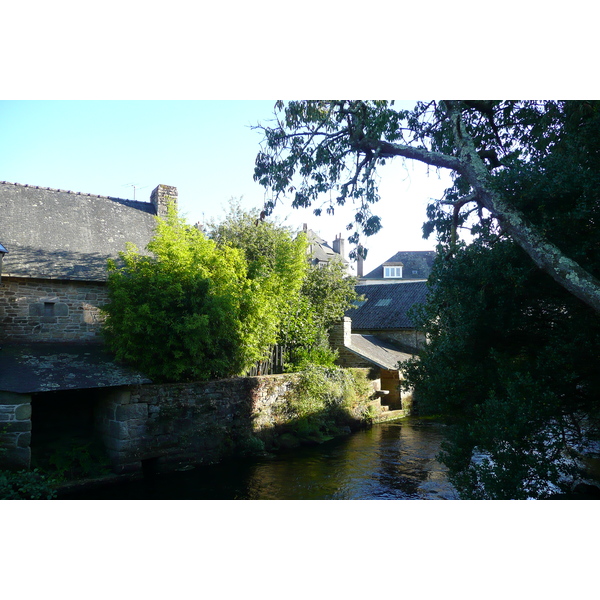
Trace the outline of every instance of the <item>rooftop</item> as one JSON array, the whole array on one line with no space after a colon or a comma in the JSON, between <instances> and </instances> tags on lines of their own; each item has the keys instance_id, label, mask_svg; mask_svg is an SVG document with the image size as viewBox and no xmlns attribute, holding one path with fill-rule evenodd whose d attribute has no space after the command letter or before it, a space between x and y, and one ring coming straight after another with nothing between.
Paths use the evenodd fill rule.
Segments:
<instances>
[{"instance_id":1,"label":"rooftop","mask_svg":"<svg viewBox=\"0 0 600 600\"><path fill-rule=\"evenodd\" d=\"M428 292L427 283L421 281L380 285L376 284L355 286L357 293L365 296L365 300L357 308L349 309L345 315L352 319L352 330L376 330L413 329L415 325L407 313L415 304L424 304Z\"/></svg>"},{"instance_id":2,"label":"rooftop","mask_svg":"<svg viewBox=\"0 0 600 600\"><path fill-rule=\"evenodd\" d=\"M412 358L413 355L399 351L395 346L372 335L351 334L351 346L346 348L348 350L370 362L378 367L388 370L397 370L398 364Z\"/></svg>"},{"instance_id":3,"label":"rooftop","mask_svg":"<svg viewBox=\"0 0 600 600\"><path fill-rule=\"evenodd\" d=\"M384 279L384 265L394 265L403 266L402 275L402 279L409 279L426 280L430 274L436 254L435 251L399 251L383 263L362 277L362 279Z\"/></svg>"},{"instance_id":4,"label":"rooftop","mask_svg":"<svg viewBox=\"0 0 600 600\"><path fill-rule=\"evenodd\" d=\"M144 250L154 232L156 209L152 203L129 200L44 187L26 185L1 181L0 186L0 236L3 244L11 251L4 257L3 276L97 281L106 279L106 262L108 258L117 258L120 251L124 251L126 242L134 243L140 251Z\"/></svg>"},{"instance_id":5,"label":"rooftop","mask_svg":"<svg viewBox=\"0 0 600 600\"><path fill-rule=\"evenodd\" d=\"M343 255L337 252L324 240L311 229L306 228L304 229L309 247L308 250L312 260L315 264L322 263L329 263L333 258L341 259L344 264L348 264L348 262Z\"/></svg>"},{"instance_id":6,"label":"rooftop","mask_svg":"<svg viewBox=\"0 0 600 600\"><path fill-rule=\"evenodd\" d=\"M152 383L148 378L132 369L115 363L113 357L100 344L64 343L46 343L14 344L4 343L0 349L0 359L2 366L0 370L0 390L19 393L30 393L61 390L99 388L146 383Z\"/></svg>"}]
</instances>

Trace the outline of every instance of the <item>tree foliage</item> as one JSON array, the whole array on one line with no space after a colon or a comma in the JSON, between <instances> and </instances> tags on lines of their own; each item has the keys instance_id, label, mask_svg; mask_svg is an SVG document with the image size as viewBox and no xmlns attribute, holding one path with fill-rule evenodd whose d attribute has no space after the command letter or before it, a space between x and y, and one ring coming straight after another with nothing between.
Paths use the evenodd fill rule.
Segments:
<instances>
[{"instance_id":1,"label":"tree foliage","mask_svg":"<svg viewBox=\"0 0 600 600\"><path fill-rule=\"evenodd\" d=\"M227 213L223 219L209 224L209 236L217 242L218 246L236 248L243 252L249 265L249 276L254 279L265 278L271 282L271 305L278 320L277 343L289 347L288 367L294 371L309 363L332 365L335 358L328 345L328 331L336 320L341 319L357 295L354 289L355 279L348 276L342 263L334 261L322 268L310 268L307 259L307 244L305 236L302 232L298 234L281 224L262 218L258 209L246 211L242 209L239 202L232 200Z\"/></svg>"},{"instance_id":2,"label":"tree foliage","mask_svg":"<svg viewBox=\"0 0 600 600\"><path fill-rule=\"evenodd\" d=\"M358 243L360 234L374 234L382 224L371 211L378 200L376 167L393 158L413 159L453 171L453 184L444 197L430 204L424 234L436 233L439 243L428 302L416 316L430 341L420 357L409 364L405 372L422 412L447 415L451 424L442 457L456 486L465 498L521 498L546 496L579 467L576 453L600 438L599 416L600 300L600 103L583 101L450 101L419 103L413 111L400 111L387 102L338 101L277 104L280 117L276 127L265 129L265 144L257 158L255 178L274 192L266 209L290 193L295 206L309 206L324 192L332 194L330 209L349 200L357 202L353 241ZM459 236L466 227L472 236L468 246Z\"/></svg>"},{"instance_id":3,"label":"tree foliage","mask_svg":"<svg viewBox=\"0 0 600 600\"><path fill-rule=\"evenodd\" d=\"M329 194L328 212L350 200L357 205L354 221L347 226L356 230L349 240L358 243L360 232L371 236L381 228L380 218L371 211L379 198L377 186L377 167L394 158L417 160L433 167L449 169L454 176L454 186L429 209L439 216L444 215L455 243L457 229L469 214L479 213L483 221L487 214L522 247L532 260L572 294L600 312L600 281L547 237L537 223L529 220L505 194L501 182L504 173L518 173L529 165L548 156L573 127L597 128L598 103L589 102L483 101L447 101L420 103L412 111L395 109L393 103L381 101L303 101L276 104L277 125L263 128L265 143L257 156L254 178L273 193L265 206L267 214L283 197L290 196L293 207L310 206L322 195Z\"/></svg>"},{"instance_id":4,"label":"tree foliage","mask_svg":"<svg viewBox=\"0 0 600 600\"><path fill-rule=\"evenodd\" d=\"M106 316L105 335L109 345L119 359L137 366L150 377L157 380L178 381L224 377L241 373L264 356L270 345L275 342L279 317L271 306L282 285L277 275L250 277L246 256L239 250L227 245L220 247L196 228L188 226L172 207L165 219L157 219L156 234L148 246L151 256L142 255L132 246L121 255L122 265L109 263L109 303L105 308Z\"/></svg>"}]
</instances>

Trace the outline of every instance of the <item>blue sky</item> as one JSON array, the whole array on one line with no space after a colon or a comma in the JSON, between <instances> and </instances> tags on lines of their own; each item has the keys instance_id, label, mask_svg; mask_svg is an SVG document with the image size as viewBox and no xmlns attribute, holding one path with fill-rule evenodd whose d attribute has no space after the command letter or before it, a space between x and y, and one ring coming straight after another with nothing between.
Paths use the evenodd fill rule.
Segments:
<instances>
[{"instance_id":1,"label":"blue sky","mask_svg":"<svg viewBox=\"0 0 600 600\"><path fill-rule=\"evenodd\" d=\"M262 136L250 126L272 119L274 101L227 100L223 101L0 101L0 180L131 199L148 200L151 192L159 183L178 187L180 210L191 223L223 217L229 198L241 198L244 208L261 207L265 196L263 188L253 181L253 166ZM404 165L398 161L386 166L381 181L381 202L377 209L383 220L383 231L368 240L369 255L364 268L370 270L400 250L434 249L434 240L422 240L421 231L428 199L440 194L445 186L434 172L428 178L422 165ZM293 228L300 228L304 221L330 243L338 233L347 238L346 224L352 220L352 207L340 210L333 216L314 217L311 210L292 210L289 204L278 207L274 214Z\"/></svg>"}]
</instances>

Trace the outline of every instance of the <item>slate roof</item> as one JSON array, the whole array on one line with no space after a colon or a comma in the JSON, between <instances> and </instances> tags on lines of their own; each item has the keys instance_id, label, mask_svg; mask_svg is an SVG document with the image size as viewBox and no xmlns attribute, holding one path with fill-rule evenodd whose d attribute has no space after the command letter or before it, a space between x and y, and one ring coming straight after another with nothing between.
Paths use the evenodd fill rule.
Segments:
<instances>
[{"instance_id":1,"label":"slate roof","mask_svg":"<svg viewBox=\"0 0 600 600\"><path fill-rule=\"evenodd\" d=\"M362 302L358 308L349 309L345 315L352 319L352 330L383 330L414 329L414 325L407 313L415 304L421 304L425 302L428 290L426 282L409 282L382 285L378 284L356 286L357 293L365 296L366 301Z\"/></svg>"},{"instance_id":2,"label":"slate roof","mask_svg":"<svg viewBox=\"0 0 600 600\"><path fill-rule=\"evenodd\" d=\"M130 368L116 364L113 358L101 345L77 343L48 343L14 344L4 343L0 349L0 390L18 393L29 393L75 389L84 389L150 383L150 379Z\"/></svg>"},{"instance_id":3,"label":"slate roof","mask_svg":"<svg viewBox=\"0 0 600 600\"><path fill-rule=\"evenodd\" d=\"M308 228L305 232L309 246L309 252L311 255L312 262L316 264L325 262L326 264L334 258L341 259L344 264L348 264L348 261L338 253L334 251L332 247L312 230Z\"/></svg>"},{"instance_id":4,"label":"slate roof","mask_svg":"<svg viewBox=\"0 0 600 600\"><path fill-rule=\"evenodd\" d=\"M403 265L402 279L427 279L431 271L436 254L434 251L402 251L397 253L384 262L369 273L363 276L363 279L384 279L384 273L383 269L384 265L389 264Z\"/></svg>"},{"instance_id":5,"label":"slate roof","mask_svg":"<svg viewBox=\"0 0 600 600\"><path fill-rule=\"evenodd\" d=\"M11 251L3 258L3 276L97 281L106 279L106 258L117 258L119 251L124 251L126 242L133 242L142 252L154 233L156 209L152 203L135 201L103 196L4 182L0 182L0 240Z\"/></svg>"},{"instance_id":6,"label":"slate roof","mask_svg":"<svg viewBox=\"0 0 600 600\"><path fill-rule=\"evenodd\" d=\"M378 367L389 370L397 370L398 364L412 358L412 355L399 351L395 346L372 335L351 334L351 346L345 348Z\"/></svg>"}]
</instances>

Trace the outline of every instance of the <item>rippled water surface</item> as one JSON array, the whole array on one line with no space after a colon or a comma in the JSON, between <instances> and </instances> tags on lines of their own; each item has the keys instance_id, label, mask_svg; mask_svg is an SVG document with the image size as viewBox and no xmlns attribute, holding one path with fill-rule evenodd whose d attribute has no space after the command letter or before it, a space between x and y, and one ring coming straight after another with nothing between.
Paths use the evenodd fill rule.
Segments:
<instances>
[{"instance_id":1,"label":"rippled water surface","mask_svg":"<svg viewBox=\"0 0 600 600\"><path fill-rule=\"evenodd\" d=\"M406 419L397 422L377 425L370 429L317 446L286 452L275 457L232 462L154 477L141 481L124 483L71 496L80 499L296 499L454 499L458 497L446 478L445 468L435 460L442 437L442 425L431 420Z\"/></svg>"}]
</instances>

